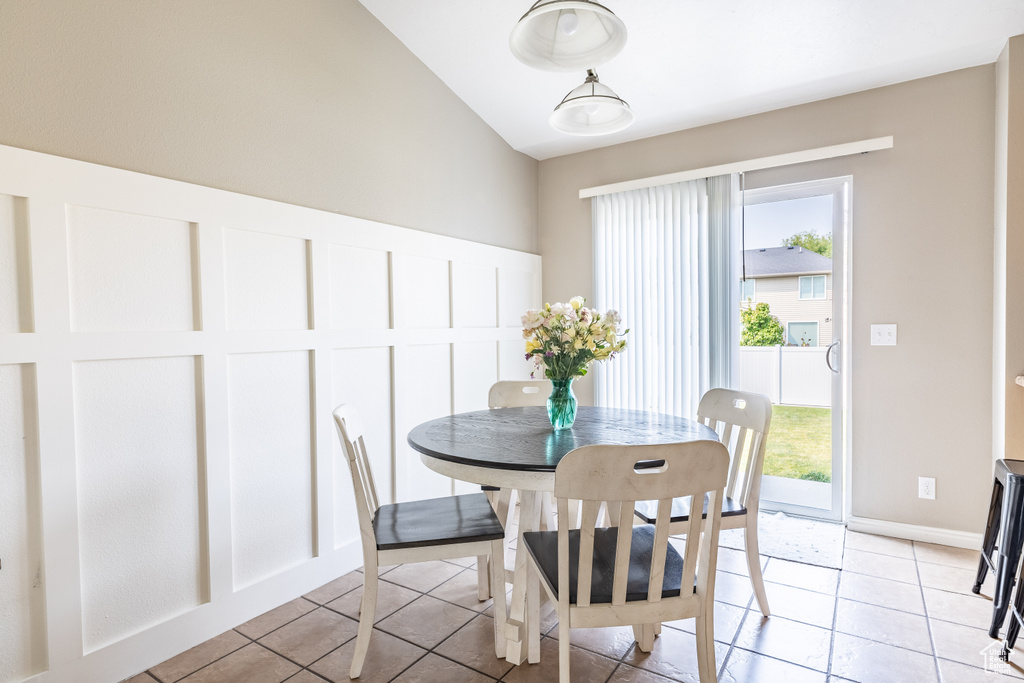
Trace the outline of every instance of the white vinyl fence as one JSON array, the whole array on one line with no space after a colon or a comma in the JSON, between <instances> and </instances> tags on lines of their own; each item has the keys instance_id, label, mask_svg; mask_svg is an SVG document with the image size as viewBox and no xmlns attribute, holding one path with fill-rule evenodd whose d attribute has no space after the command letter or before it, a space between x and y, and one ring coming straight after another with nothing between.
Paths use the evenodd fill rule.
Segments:
<instances>
[{"instance_id":1,"label":"white vinyl fence","mask_svg":"<svg viewBox=\"0 0 1024 683\"><path fill-rule=\"evenodd\" d=\"M829 407L831 403L831 374L825 362L826 347L794 347L775 346L771 347L740 347L740 355L738 385L740 390L764 394L775 404L821 407Z\"/></svg>"}]
</instances>

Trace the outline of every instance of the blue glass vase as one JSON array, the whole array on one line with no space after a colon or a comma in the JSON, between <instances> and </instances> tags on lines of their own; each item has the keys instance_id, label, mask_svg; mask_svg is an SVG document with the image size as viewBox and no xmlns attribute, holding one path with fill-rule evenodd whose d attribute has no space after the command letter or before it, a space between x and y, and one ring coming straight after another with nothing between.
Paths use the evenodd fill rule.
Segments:
<instances>
[{"instance_id":1,"label":"blue glass vase","mask_svg":"<svg viewBox=\"0 0 1024 683\"><path fill-rule=\"evenodd\" d=\"M572 389L573 378L569 379L552 380L552 391L547 401L547 410L552 427L557 431L572 427L577 413L577 400Z\"/></svg>"}]
</instances>

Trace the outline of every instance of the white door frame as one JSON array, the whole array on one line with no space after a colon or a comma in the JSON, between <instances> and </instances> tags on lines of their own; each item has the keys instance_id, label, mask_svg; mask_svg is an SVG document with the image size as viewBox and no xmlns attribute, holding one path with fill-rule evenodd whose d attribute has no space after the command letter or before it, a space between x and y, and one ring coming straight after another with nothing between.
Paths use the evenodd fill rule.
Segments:
<instances>
[{"instance_id":1,"label":"white door frame","mask_svg":"<svg viewBox=\"0 0 1024 683\"><path fill-rule=\"evenodd\" d=\"M744 205L749 205L829 195L833 197L833 342L838 341L837 352L832 354L832 365L840 370L832 379L832 474L831 509L827 511L817 508L761 499L761 509L778 510L791 514L845 522L849 518L852 486L851 449L851 395L852 356L848 342L852 293L851 279L852 269L852 208L851 203L852 175L748 190L744 192Z\"/></svg>"}]
</instances>

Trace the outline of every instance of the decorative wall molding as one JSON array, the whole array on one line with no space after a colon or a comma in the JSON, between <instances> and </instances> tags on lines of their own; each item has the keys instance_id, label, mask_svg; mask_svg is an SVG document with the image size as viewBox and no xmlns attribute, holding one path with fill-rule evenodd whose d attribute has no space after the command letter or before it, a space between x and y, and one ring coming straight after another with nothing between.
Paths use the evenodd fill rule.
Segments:
<instances>
[{"instance_id":1,"label":"decorative wall molding","mask_svg":"<svg viewBox=\"0 0 1024 683\"><path fill-rule=\"evenodd\" d=\"M0 681L120 681L361 565L351 485L330 417L336 403L353 402L362 410L382 502L447 495L467 488L428 470L406 444L405 434L421 421L455 412L487 408L487 390L495 380L527 378L519 321L522 311L541 302L541 258L530 254L8 147L0 147L0 367L8 380L0 384L0 494L12 487L20 496L0 495L0 546L18 550L1 558L0 610L24 631L0 644ZM157 568L173 567L173 582Z\"/></svg>"}]
</instances>

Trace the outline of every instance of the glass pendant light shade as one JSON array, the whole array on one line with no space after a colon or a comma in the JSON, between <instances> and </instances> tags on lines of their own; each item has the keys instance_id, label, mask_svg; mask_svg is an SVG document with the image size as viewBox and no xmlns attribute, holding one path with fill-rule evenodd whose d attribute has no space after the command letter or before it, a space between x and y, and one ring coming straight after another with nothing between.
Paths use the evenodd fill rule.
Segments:
<instances>
[{"instance_id":1,"label":"glass pendant light shade","mask_svg":"<svg viewBox=\"0 0 1024 683\"><path fill-rule=\"evenodd\" d=\"M609 134L623 130L633 123L634 115L626 102L619 97L608 87L599 82L596 71L589 69L586 82L569 92L549 117L549 123L555 130L569 135L590 136Z\"/></svg>"},{"instance_id":2,"label":"glass pendant light shade","mask_svg":"<svg viewBox=\"0 0 1024 683\"><path fill-rule=\"evenodd\" d=\"M627 33L624 23L610 10L591 0L538 0L514 27L510 37L510 49L517 59L531 67L549 71L570 72L597 66L617 55L625 45Z\"/></svg>"}]
</instances>

